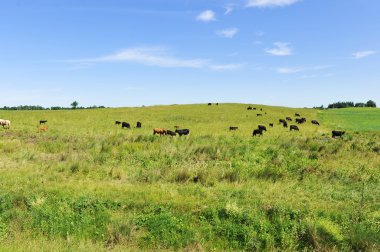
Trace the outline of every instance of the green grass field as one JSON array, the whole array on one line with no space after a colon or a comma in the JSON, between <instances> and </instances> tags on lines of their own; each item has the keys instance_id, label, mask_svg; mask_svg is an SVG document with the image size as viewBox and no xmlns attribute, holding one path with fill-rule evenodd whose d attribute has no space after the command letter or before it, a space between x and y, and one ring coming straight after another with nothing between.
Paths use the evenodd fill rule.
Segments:
<instances>
[{"instance_id":1,"label":"green grass field","mask_svg":"<svg viewBox=\"0 0 380 252\"><path fill-rule=\"evenodd\" d=\"M310 109L294 109L282 107L256 106L263 109L264 117L255 116L260 111L247 111L245 104L224 104L209 106L202 104L109 109L57 111L0 111L0 118L12 120L11 130L0 130L0 250L5 251L88 251L182 250L191 251L281 250L330 251L352 250L380 251L380 147L379 110L362 109L321 111ZM292 115L296 112L307 118L307 122L299 127L301 132L291 132L278 124L278 119ZM175 125L192 130L189 137L152 136L152 128L159 127L174 130ZM114 124L115 120L127 121L134 125L138 121L142 121L143 129L122 129ZM274 125L261 137L252 137L252 131L259 124L267 125L273 121ZM49 131L37 133L37 124L40 119L47 119ZM331 129L347 130L343 139L331 139ZM321 121L319 127L309 123L313 118ZM238 126L239 130L229 133L228 126Z\"/></svg>"},{"instance_id":2,"label":"green grass field","mask_svg":"<svg viewBox=\"0 0 380 252\"><path fill-rule=\"evenodd\" d=\"M337 129L341 129L360 132L365 131L380 131L380 109L376 108L350 108L346 109L336 109L324 111L320 115L322 120L326 122L331 127Z\"/></svg>"}]
</instances>

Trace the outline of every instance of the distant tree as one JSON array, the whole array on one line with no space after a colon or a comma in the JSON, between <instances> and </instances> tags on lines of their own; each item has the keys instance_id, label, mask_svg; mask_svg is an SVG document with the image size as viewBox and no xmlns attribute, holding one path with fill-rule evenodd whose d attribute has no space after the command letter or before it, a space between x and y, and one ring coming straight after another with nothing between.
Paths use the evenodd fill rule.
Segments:
<instances>
[{"instance_id":1,"label":"distant tree","mask_svg":"<svg viewBox=\"0 0 380 252\"><path fill-rule=\"evenodd\" d=\"M364 103L357 103L356 102L355 107L366 107L366 104Z\"/></svg>"},{"instance_id":2,"label":"distant tree","mask_svg":"<svg viewBox=\"0 0 380 252\"><path fill-rule=\"evenodd\" d=\"M376 107L376 103L374 101L370 100L368 102L367 100L366 106L369 107Z\"/></svg>"},{"instance_id":3,"label":"distant tree","mask_svg":"<svg viewBox=\"0 0 380 252\"><path fill-rule=\"evenodd\" d=\"M72 107L72 109L76 109L78 107L79 103L76 101L75 101L70 104Z\"/></svg>"}]
</instances>

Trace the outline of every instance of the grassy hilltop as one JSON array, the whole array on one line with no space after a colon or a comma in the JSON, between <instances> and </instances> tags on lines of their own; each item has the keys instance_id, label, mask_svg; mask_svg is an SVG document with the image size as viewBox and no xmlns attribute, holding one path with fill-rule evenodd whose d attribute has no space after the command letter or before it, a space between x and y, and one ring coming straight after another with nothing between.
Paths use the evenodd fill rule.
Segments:
<instances>
[{"instance_id":1,"label":"grassy hilltop","mask_svg":"<svg viewBox=\"0 0 380 252\"><path fill-rule=\"evenodd\" d=\"M198 250L362 250L375 251L380 249L380 109L344 109L324 111L255 105L262 111L247 111L245 104L224 104L209 106L202 104L109 109L57 111L0 111L0 118L12 120L12 130L0 130L0 250L8 251L43 250L92 250ZM296 112L307 118L307 122L299 126L301 132L290 132L277 123L279 118L293 117ZM191 129L190 137L152 136L152 128L159 127L174 130L175 125ZM137 120L142 122L142 129L122 129L114 124L114 120L127 121L134 127ZM268 130L263 137L251 137L252 131L259 124L266 125ZM40 119L47 119L48 132L37 133L37 124ZM343 139L331 139L332 129L347 130ZM228 126L239 126L237 132L228 132ZM309 123L314 118L322 124L318 127ZM264 113L263 117L257 117L255 113ZM268 123L274 123L274 128L269 127Z\"/></svg>"}]
</instances>

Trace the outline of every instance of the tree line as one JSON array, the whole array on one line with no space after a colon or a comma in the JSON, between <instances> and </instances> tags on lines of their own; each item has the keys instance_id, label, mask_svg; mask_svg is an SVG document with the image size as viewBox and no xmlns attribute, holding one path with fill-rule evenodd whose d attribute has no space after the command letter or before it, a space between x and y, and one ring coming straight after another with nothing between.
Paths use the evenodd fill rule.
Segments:
<instances>
[{"instance_id":1,"label":"tree line","mask_svg":"<svg viewBox=\"0 0 380 252\"><path fill-rule=\"evenodd\" d=\"M97 105L86 107L81 107L77 106L80 104L76 101L75 101L69 105L72 107L53 106L51 107L45 107L37 105L28 105L12 106L8 106L0 107L0 110L61 110L80 109L96 109L105 108L105 106L95 106Z\"/></svg>"},{"instance_id":2,"label":"tree line","mask_svg":"<svg viewBox=\"0 0 380 252\"><path fill-rule=\"evenodd\" d=\"M335 102L331 104L330 103L326 109L344 108L361 107L372 107L376 108L377 106L375 102L371 100L370 100L366 102L367 103L361 102L355 103L351 101L347 102ZM323 105L320 106L314 107L312 108L316 109L325 109Z\"/></svg>"}]
</instances>

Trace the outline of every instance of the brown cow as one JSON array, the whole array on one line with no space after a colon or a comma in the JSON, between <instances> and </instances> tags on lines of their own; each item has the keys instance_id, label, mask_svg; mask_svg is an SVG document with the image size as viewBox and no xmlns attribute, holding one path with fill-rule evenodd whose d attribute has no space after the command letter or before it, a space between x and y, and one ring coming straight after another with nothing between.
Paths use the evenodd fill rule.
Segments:
<instances>
[{"instance_id":1,"label":"brown cow","mask_svg":"<svg viewBox=\"0 0 380 252\"><path fill-rule=\"evenodd\" d=\"M156 134L162 135L166 135L166 130L161 128L154 128L153 131L154 136Z\"/></svg>"}]
</instances>

